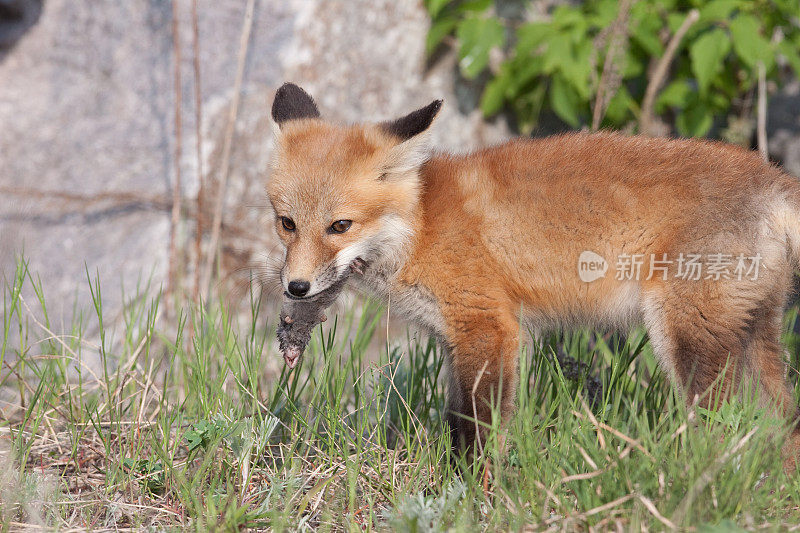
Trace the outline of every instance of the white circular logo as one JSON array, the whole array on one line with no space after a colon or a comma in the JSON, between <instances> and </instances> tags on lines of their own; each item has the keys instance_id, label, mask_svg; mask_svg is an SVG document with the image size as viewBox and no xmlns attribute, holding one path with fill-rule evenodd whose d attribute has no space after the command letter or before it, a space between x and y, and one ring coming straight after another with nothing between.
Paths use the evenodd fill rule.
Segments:
<instances>
[{"instance_id":1,"label":"white circular logo","mask_svg":"<svg viewBox=\"0 0 800 533\"><path fill-rule=\"evenodd\" d=\"M584 282L591 282L604 277L608 269L608 263L603 257L596 253L588 250L582 252L578 259L578 271L580 279Z\"/></svg>"}]
</instances>

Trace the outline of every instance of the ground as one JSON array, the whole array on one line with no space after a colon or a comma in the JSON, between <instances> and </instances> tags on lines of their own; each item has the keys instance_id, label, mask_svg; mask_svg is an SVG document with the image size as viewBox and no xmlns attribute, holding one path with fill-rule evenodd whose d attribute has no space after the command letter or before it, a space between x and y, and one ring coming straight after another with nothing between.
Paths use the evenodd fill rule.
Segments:
<instances>
[{"instance_id":1,"label":"ground","mask_svg":"<svg viewBox=\"0 0 800 533\"><path fill-rule=\"evenodd\" d=\"M22 265L5 287L0 408L0 521L4 529L123 530L151 527L171 529L372 530L661 530L675 528L709 531L794 529L800 521L800 476L783 473L780 444L787 429L747 393L712 413L677 398L657 367L644 331L636 330L623 335L583 330L526 343L520 350L521 382L518 413L508 426L492 434L507 436L503 452L494 437L471 459L453 456L443 422L442 360L433 341L412 332L405 338L385 338L383 306L360 299L317 329L301 365L292 372L283 366L274 336L277 313L263 314L255 296L249 313L236 315L213 301L202 307L165 301L145 287L126 297L126 312L117 320L103 315L101 280L90 279L95 306L69 327L48 324L46 290ZM797 339L788 331L797 311L788 312L786 342L796 358ZM99 352L99 368L83 363Z\"/></svg>"}]
</instances>

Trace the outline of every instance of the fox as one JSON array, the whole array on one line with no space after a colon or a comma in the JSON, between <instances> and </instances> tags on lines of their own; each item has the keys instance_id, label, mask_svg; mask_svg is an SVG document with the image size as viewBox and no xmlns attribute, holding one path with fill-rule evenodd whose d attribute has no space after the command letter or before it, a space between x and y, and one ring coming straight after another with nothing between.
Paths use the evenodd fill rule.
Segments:
<instances>
[{"instance_id":1,"label":"fox","mask_svg":"<svg viewBox=\"0 0 800 533\"><path fill-rule=\"evenodd\" d=\"M287 298L300 301L317 296L347 276L362 288L389 302L391 311L435 337L444 355L447 380L445 417L454 446L469 450L486 441L493 411L499 413L501 426L514 414L521 329L526 325L536 332L585 327L623 330L640 324L645 326L658 363L685 401L713 408L748 382L755 384L760 402L773 407L791 428L783 444L784 467L793 468L800 449L799 412L787 374L786 352L780 342L782 318L792 287L794 269L800 265L800 182L750 149L708 140L631 136L607 131L566 133L544 138L521 138L459 154L435 151L430 145L430 127L444 103L439 99L398 119L343 125L323 120L314 99L299 86L288 82L276 91L271 111L276 146L266 190L275 216L275 229L286 251L279 277Z\"/></svg>"}]
</instances>

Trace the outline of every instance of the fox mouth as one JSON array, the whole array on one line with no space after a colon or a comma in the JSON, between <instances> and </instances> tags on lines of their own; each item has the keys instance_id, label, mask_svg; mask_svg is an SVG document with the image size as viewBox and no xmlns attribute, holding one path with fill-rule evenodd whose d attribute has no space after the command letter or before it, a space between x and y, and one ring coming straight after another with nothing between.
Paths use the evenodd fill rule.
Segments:
<instances>
[{"instance_id":1,"label":"fox mouth","mask_svg":"<svg viewBox=\"0 0 800 533\"><path fill-rule=\"evenodd\" d=\"M313 300L313 299L315 295L310 296L306 297L298 297L291 294L287 291L283 291L285 292L283 293L285 297L291 300L298 301Z\"/></svg>"},{"instance_id":2,"label":"fox mouth","mask_svg":"<svg viewBox=\"0 0 800 533\"><path fill-rule=\"evenodd\" d=\"M363 276L369 265L369 263L359 256L350 263L345 271L339 279L347 277L353 273ZM320 293L325 292L326 288L312 295L299 297L291 294L287 291L284 291L284 296L290 300L299 301L313 301Z\"/></svg>"}]
</instances>

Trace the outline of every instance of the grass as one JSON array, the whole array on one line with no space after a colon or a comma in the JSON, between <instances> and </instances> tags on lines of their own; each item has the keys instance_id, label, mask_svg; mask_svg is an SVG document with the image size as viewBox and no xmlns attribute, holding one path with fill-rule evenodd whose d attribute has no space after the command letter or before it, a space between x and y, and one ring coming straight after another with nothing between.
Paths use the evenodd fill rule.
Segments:
<instances>
[{"instance_id":1,"label":"grass","mask_svg":"<svg viewBox=\"0 0 800 533\"><path fill-rule=\"evenodd\" d=\"M0 380L0 527L109 530L142 529L236 530L246 528L281 530L597 530L614 529L726 531L745 529L785 530L800 524L800 475L786 476L781 467L780 444L786 429L748 394L714 412L685 405L671 390L656 364L644 331L634 331L625 337L581 331L531 342L520 347L521 382L518 413L508 425L506 453L500 453L495 430L481 455L468 461L452 456L443 421L442 359L433 341L413 334L387 342L380 322L386 310L370 300L359 303L318 329L299 369L288 373L277 353L274 332L276 313L261 316L259 299L252 295L248 312L237 314L213 302L165 317L163 300L145 285L128 297L122 317L112 322L104 313L100 281L87 276L94 304L90 312L77 313L73 326L56 331L49 321L43 285L21 264L5 285ZM591 379L602 385L592 401L585 392ZM787 332L786 341L796 355L797 339ZM563 354L583 363L562 367ZM485 488L482 473L488 466L492 478Z\"/></svg>"}]
</instances>

